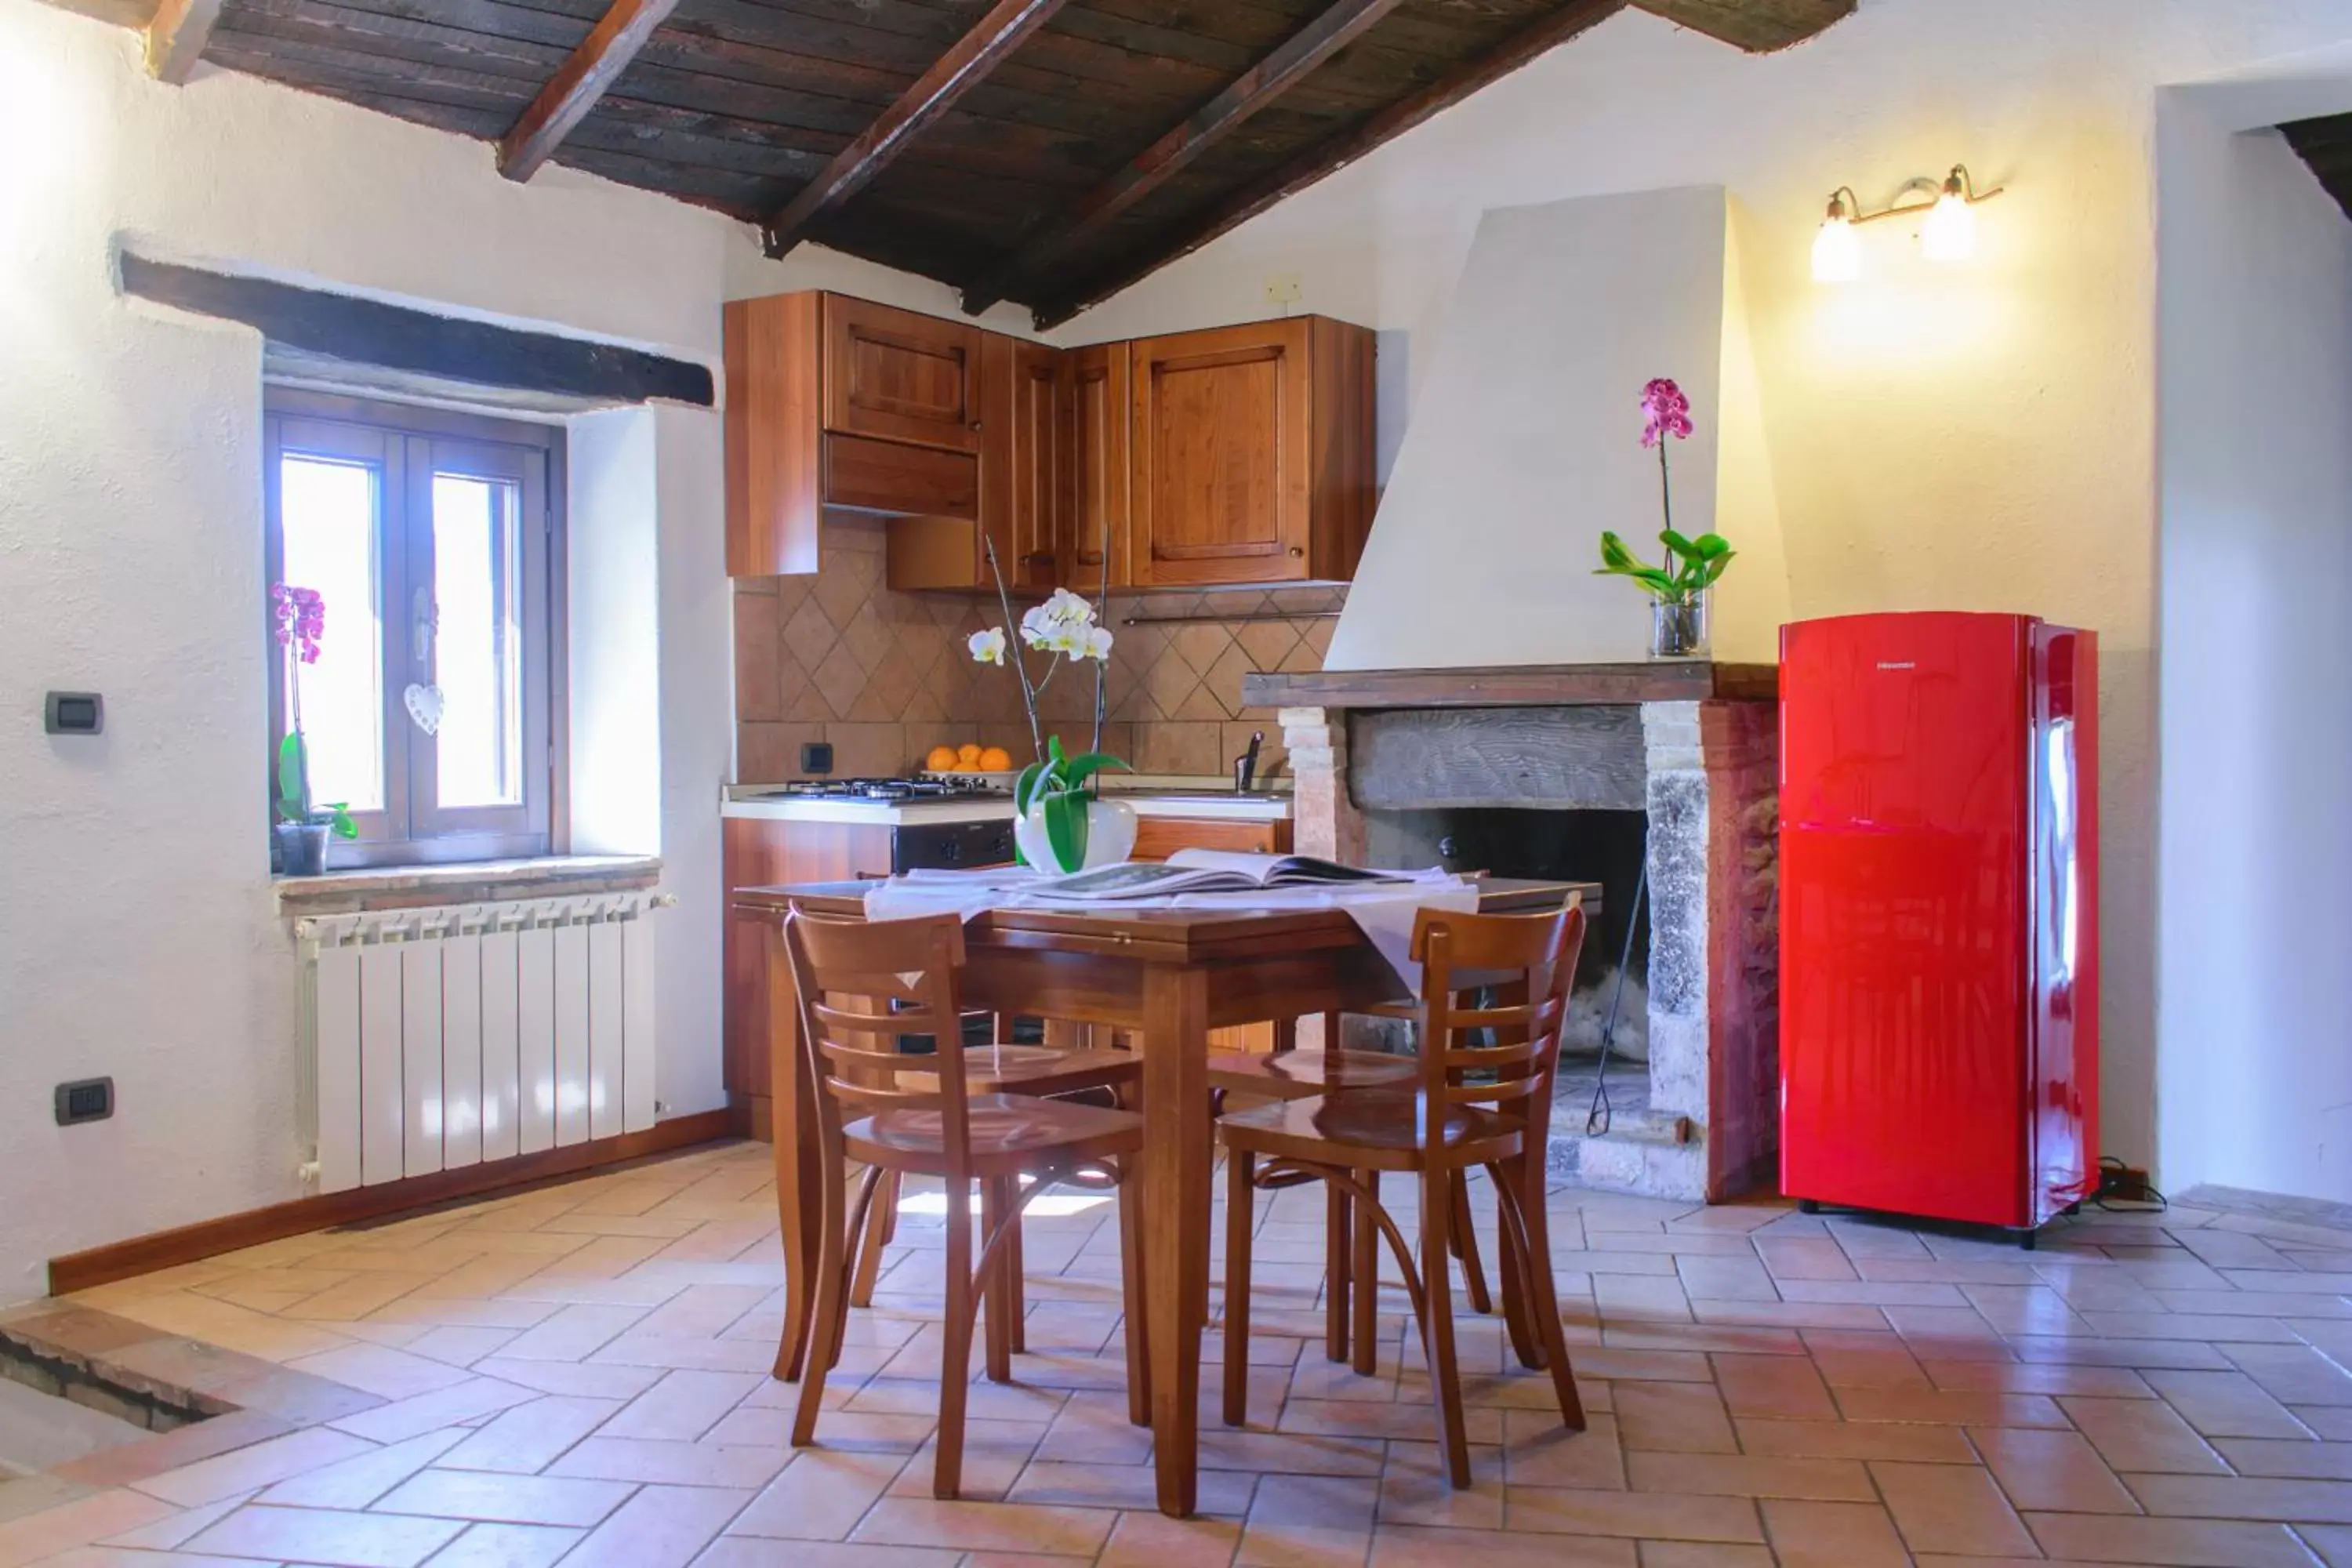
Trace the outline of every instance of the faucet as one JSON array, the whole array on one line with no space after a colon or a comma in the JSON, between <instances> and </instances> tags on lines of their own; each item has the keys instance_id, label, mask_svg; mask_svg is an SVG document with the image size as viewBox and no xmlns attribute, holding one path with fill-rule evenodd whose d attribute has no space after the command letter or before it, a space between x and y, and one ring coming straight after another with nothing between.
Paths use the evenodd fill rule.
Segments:
<instances>
[{"instance_id":1,"label":"faucet","mask_svg":"<svg viewBox=\"0 0 2352 1568\"><path fill-rule=\"evenodd\" d=\"M1250 794L1254 784L1260 750L1265 739L1264 731L1255 731L1245 752L1234 759L1234 789L1237 794Z\"/></svg>"}]
</instances>

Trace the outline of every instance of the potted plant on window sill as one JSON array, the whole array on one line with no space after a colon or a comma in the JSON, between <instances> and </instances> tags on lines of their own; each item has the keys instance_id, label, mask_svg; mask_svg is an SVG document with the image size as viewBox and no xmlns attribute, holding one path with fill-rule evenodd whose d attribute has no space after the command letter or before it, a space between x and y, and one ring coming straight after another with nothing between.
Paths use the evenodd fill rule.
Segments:
<instances>
[{"instance_id":1,"label":"potted plant on window sill","mask_svg":"<svg viewBox=\"0 0 2352 1568\"><path fill-rule=\"evenodd\" d=\"M1127 860L1135 844L1138 822L1131 805L1100 798L1095 781L1098 773L1129 765L1100 750L1106 712L1106 673L1114 637L1099 621L1101 606L1063 587L1019 618L1016 644L1013 609L992 542L982 538L1003 618L1003 625L972 634L967 644L971 658L978 663L1001 666L1009 662L1018 676L1036 761L1021 772L1014 785L1015 846L1023 862L1045 871L1065 873ZM1092 742L1087 753L1069 757L1059 736L1044 733L1037 699L1066 661L1094 662L1096 686ZM1022 645L1053 655L1044 677L1033 681Z\"/></svg>"},{"instance_id":2,"label":"potted plant on window sill","mask_svg":"<svg viewBox=\"0 0 2352 1568\"><path fill-rule=\"evenodd\" d=\"M307 744L302 730L299 695L301 666L317 663L323 636L323 598L317 591L279 583L271 587L275 637L285 652L289 724L278 747L276 816L273 830L273 866L289 876L315 876L324 872L329 837L355 839L358 830L343 802L314 805L311 797Z\"/></svg>"},{"instance_id":3,"label":"potted plant on window sill","mask_svg":"<svg viewBox=\"0 0 2352 1568\"><path fill-rule=\"evenodd\" d=\"M1666 553L1663 566L1652 566L1635 556L1616 533L1604 531L1601 536L1601 566L1595 574L1628 576L1648 590L1652 599L1651 656L1661 658L1704 658L1710 651L1711 591L1736 554L1723 537L1711 531L1693 541L1673 528L1667 440L1688 438L1693 432L1688 401L1674 380L1660 378L1646 384L1642 404L1644 419L1643 446L1658 449L1664 527L1659 537Z\"/></svg>"}]
</instances>

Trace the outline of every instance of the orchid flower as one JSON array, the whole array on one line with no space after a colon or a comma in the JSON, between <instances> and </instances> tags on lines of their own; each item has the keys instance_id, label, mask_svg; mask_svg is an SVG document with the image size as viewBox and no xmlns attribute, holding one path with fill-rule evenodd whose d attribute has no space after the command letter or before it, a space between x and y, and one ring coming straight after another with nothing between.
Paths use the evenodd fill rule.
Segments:
<instances>
[{"instance_id":1,"label":"orchid flower","mask_svg":"<svg viewBox=\"0 0 2352 1568\"><path fill-rule=\"evenodd\" d=\"M992 627L971 635L967 640L967 646L971 658L978 663L1001 667L1005 662L1007 637L1002 627Z\"/></svg>"},{"instance_id":2,"label":"orchid flower","mask_svg":"<svg viewBox=\"0 0 2352 1568\"><path fill-rule=\"evenodd\" d=\"M1658 378L1646 384L1642 401L1644 424L1642 444L1645 447L1660 447L1668 436L1686 440L1694 432L1688 400L1673 379Z\"/></svg>"},{"instance_id":3,"label":"orchid flower","mask_svg":"<svg viewBox=\"0 0 2352 1568\"><path fill-rule=\"evenodd\" d=\"M317 663L324 627L323 597L315 590L280 583L271 585L271 601L276 626L275 637L280 646L293 647L303 664Z\"/></svg>"}]
</instances>

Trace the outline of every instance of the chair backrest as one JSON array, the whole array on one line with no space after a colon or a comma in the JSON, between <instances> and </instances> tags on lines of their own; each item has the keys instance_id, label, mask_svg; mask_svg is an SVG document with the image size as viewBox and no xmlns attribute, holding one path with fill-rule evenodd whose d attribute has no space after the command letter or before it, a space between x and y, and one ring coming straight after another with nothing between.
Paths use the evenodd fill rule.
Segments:
<instances>
[{"instance_id":1,"label":"chair backrest","mask_svg":"<svg viewBox=\"0 0 2352 1568\"><path fill-rule=\"evenodd\" d=\"M845 1120L883 1110L936 1110L949 1163L959 1170L968 1163L970 1129L958 981L965 952L962 923L952 915L877 922L817 916L795 905L785 919L784 932L802 1024L802 1047L810 1079L817 1088L820 1123L830 1153ZM903 1054L900 1038L929 1035L938 1045L934 1055ZM902 1075L917 1078L918 1085L901 1084Z\"/></svg>"},{"instance_id":2,"label":"chair backrest","mask_svg":"<svg viewBox=\"0 0 2352 1568\"><path fill-rule=\"evenodd\" d=\"M1423 1110L1435 1117L1444 1107L1473 1103L1507 1109L1538 1128L1547 1123L1571 984L1586 925L1579 898L1561 910L1533 915L1488 915L1423 910L1416 923L1412 955L1424 966L1421 1039ZM1486 1006L1464 1004L1475 994L1467 972L1480 972L1494 997Z\"/></svg>"}]
</instances>

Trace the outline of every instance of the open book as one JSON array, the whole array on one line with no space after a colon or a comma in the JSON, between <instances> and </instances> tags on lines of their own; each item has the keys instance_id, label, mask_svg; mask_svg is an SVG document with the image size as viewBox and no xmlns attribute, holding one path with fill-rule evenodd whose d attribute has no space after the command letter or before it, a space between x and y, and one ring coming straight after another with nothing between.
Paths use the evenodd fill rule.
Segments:
<instances>
[{"instance_id":1,"label":"open book","mask_svg":"<svg viewBox=\"0 0 2352 1568\"><path fill-rule=\"evenodd\" d=\"M1130 862L1097 868L1035 885L1031 891L1037 898L1078 902L1108 902L1202 893L1247 892L1275 888L1336 887L1415 881L1416 874L1355 868L1309 857L1189 848L1177 851L1164 863Z\"/></svg>"}]
</instances>

